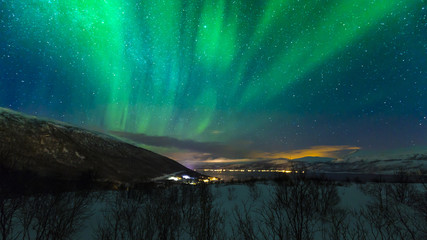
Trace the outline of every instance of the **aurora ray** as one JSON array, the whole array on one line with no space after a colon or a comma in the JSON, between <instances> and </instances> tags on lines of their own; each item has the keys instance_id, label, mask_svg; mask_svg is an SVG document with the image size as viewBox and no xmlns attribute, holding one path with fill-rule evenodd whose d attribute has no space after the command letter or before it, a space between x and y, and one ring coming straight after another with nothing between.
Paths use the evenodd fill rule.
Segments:
<instances>
[{"instance_id":1,"label":"aurora ray","mask_svg":"<svg viewBox=\"0 0 427 240\"><path fill-rule=\"evenodd\" d=\"M88 127L110 131L129 132L197 141L233 142L248 139L259 146L260 150L281 152L297 148L306 148L317 145L340 145L359 146L364 148L403 145L425 144L427 102L424 97L427 86L427 37L426 2L422 0L407 1L401 0L313 0L303 1L293 0L219 1L165 0L148 1L130 0L42 0L26 1L10 0L0 2L1 17L0 30L0 105L42 116L47 116ZM405 136L397 143L388 141L390 132ZM365 131L368 126L374 130ZM372 140L373 133L378 137Z\"/></svg>"}]
</instances>

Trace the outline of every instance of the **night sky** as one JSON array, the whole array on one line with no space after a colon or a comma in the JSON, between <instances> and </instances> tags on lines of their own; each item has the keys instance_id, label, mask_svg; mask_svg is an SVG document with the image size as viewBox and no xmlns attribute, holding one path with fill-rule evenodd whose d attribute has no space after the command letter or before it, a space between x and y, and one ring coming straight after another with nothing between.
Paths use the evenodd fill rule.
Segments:
<instances>
[{"instance_id":1,"label":"night sky","mask_svg":"<svg viewBox=\"0 0 427 240\"><path fill-rule=\"evenodd\" d=\"M181 161L213 161L295 158L307 156L340 157L357 149L378 150L427 146L427 2L423 0L220 0L213 1L179 0L1 0L0 5L0 106L46 118L51 118L119 136Z\"/></svg>"}]
</instances>

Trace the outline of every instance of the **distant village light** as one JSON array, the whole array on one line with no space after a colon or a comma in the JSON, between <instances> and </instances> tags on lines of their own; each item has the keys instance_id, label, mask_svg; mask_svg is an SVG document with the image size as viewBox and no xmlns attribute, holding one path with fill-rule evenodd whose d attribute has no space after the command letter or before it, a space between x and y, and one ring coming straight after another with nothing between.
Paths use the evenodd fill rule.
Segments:
<instances>
[{"instance_id":1,"label":"distant village light","mask_svg":"<svg viewBox=\"0 0 427 240\"><path fill-rule=\"evenodd\" d=\"M171 176L173 177L169 177L168 180L178 181L180 179L177 177Z\"/></svg>"}]
</instances>

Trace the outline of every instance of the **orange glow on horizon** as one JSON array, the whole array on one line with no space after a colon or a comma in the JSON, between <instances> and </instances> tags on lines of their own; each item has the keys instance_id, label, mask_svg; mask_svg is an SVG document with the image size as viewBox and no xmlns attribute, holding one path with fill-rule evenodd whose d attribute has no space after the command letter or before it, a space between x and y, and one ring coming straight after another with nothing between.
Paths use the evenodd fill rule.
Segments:
<instances>
[{"instance_id":1,"label":"orange glow on horizon","mask_svg":"<svg viewBox=\"0 0 427 240\"><path fill-rule=\"evenodd\" d=\"M268 152L254 151L245 153L244 152L240 158L232 158L222 157L211 159L209 159L211 153L191 152L174 152L165 154L166 156L176 160L182 164L190 167L194 164L202 163L219 164L224 163L239 164L267 160L275 164L283 164L283 161L300 159L306 157L319 157L330 158L339 160L352 153L362 148L348 145L330 145L332 146L323 145L321 146L314 146L309 148L280 152Z\"/></svg>"},{"instance_id":2,"label":"orange glow on horizon","mask_svg":"<svg viewBox=\"0 0 427 240\"><path fill-rule=\"evenodd\" d=\"M343 153L344 152L348 153L349 151L352 152L361 149L360 147L344 145L339 146L314 146L310 148L304 149L295 150L284 152L272 153L264 152L260 153L256 152L252 154L254 158L281 159L285 158L288 159L295 159L307 157L319 157L336 158L340 158Z\"/></svg>"}]
</instances>

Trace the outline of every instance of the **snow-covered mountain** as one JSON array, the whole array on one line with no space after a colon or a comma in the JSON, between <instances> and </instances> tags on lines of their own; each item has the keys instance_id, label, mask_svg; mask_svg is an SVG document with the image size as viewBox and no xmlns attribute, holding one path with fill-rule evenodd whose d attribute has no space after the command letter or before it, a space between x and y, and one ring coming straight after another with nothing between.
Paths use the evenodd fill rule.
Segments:
<instances>
[{"instance_id":1,"label":"snow-covered mountain","mask_svg":"<svg viewBox=\"0 0 427 240\"><path fill-rule=\"evenodd\" d=\"M312 172L346 173L365 174L393 174L398 171L403 170L416 173L427 174L427 148L415 148L399 149L384 151L365 151L363 150L355 152L341 159L314 157L308 157L296 159L265 159L256 161L223 165L219 164L197 166L201 169L206 168L247 169L289 169L296 165L302 165Z\"/></svg>"},{"instance_id":2,"label":"snow-covered mountain","mask_svg":"<svg viewBox=\"0 0 427 240\"><path fill-rule=\"evenodd\" d=\"M150 151L135 146L108 135L76 127L56 121L44 120L6 109L0 107L0 164L5 165L14 169L34 172L42 176L46 176L69 180L78 179L82 174L90 172L95 176L95 180L101 182L130 183L146 181L156 177L177 172L184 172L191 175L199 175L173 160Z\"/></svg>"},{"instance_id":3,"label":"snow-covered mountain","mask_svg":"<svg viewBox=\"0 0 427 240\"><path fill-rule=\"evenodd\" d=\"M362 150L351 154L344 158L333 161L334 164L340 165L348 171L355 171L369 173L393 173L401 169L414 172L427 173L427 147L412 147L410 148L396 149L380 151L366 150Z\"/></svg>"}]
</instances>

